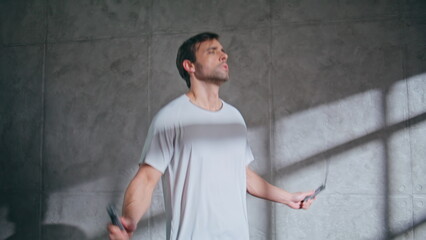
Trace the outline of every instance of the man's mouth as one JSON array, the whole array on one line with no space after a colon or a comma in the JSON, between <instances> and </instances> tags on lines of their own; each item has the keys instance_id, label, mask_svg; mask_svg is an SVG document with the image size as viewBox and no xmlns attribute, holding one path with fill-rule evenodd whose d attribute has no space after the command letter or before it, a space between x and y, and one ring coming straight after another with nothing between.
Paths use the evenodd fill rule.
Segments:
<instances>
[{"instance_id":1,"label":"man's mouth","mask_svg":"<svg viewBox=\"0 0 426 240\"><path fill-rule=\"evenodd\" d=\"M225 70L229 70L229 68L227 64L225 62L222 66Z\"/></svg>"}]
</instances>

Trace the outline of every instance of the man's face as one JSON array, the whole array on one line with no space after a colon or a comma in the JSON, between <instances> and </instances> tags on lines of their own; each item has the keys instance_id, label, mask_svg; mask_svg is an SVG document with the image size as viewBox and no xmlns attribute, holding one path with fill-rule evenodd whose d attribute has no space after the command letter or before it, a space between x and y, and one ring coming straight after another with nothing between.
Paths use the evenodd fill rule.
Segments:
<instances>
[{"instance_id":1,"label":"man's face","mask_svg":"<svg viewBox=\"0 0 426 240\"><path fill-rule=\"evenodd\" d=\"M219 84L226 82L229 78L229 69L227 63L228 56L225 52L221 44L215 39L201 42L196 51L195 71L194 74L196 78L202 81L207 81Z\"/></svg>"}]
</instances>

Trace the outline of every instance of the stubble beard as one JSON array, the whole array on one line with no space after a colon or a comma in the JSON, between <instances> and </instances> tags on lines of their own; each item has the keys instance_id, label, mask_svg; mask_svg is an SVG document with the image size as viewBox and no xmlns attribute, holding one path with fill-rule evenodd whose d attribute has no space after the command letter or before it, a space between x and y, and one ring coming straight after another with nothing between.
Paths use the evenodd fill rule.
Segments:
<instances>
[{"instance_id":1,"label":"stubble beard","mask_svg":"<svg viewBox=\"0 0 426 240\"><path fill-rule=\"evenodd\" d=\"M220 85L228 81L229 79L229 73L227 72L221 72L221 71L217 69L223 67L220 65L216 68L210 73L203 73L203 66L199 64L196 63L196 68L198 68L198 72L200 72L203 74L198 74L196 73L195 75L199 80L214 83L212 84Z\"/></svg>"}]
</instances>

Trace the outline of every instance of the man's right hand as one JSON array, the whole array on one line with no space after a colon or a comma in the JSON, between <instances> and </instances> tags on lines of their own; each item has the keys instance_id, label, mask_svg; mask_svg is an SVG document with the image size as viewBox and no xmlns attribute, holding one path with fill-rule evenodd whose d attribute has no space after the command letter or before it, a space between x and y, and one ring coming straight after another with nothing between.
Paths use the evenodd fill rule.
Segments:
<instances>
[{"instance_id":1,"label":"man's right hand","mask_svg":"<svg viewBox=\"0 0 426 240\"><path fill-rule=\"evenodd\" d=\"M120 230L120 228L110 223L107 228L109 233L109 239L112 240L129 240L133 234L133 233L136 229L136 228L135 224L129 223L129 221L122 217L120 219L125 229L126 230Z\"/></svg>"}]
</instances>

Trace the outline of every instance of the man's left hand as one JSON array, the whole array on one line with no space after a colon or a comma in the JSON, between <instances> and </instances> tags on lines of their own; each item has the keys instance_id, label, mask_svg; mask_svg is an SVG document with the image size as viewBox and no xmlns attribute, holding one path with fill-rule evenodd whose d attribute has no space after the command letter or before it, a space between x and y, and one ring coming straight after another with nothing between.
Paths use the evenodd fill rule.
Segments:
<instances>
[{"instance_id":1,"label":"man's left hand","mask_svg":"<svg viewBox=\"0 0 426 240\"><path fill-rule=\"evenodd\" d=\"M292 195L290 203L287 205L291 208L296 209L305 209L305 210L309 208L315 199L316 198L308 198L305 202L304 200L306 197L311 196L315 193L315 191L312 191L308 192L302 192L292 193Z\"/></svg>"}]
</instances>

